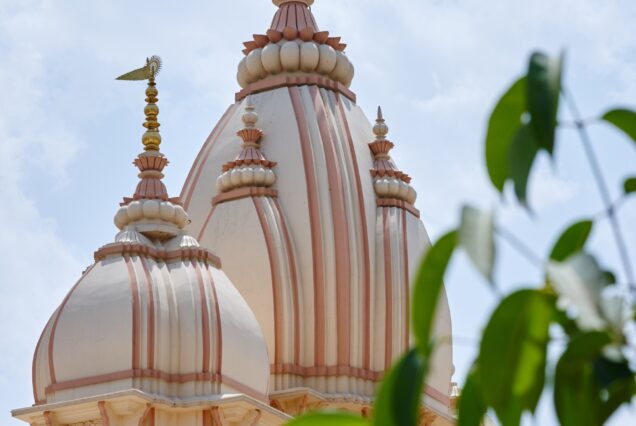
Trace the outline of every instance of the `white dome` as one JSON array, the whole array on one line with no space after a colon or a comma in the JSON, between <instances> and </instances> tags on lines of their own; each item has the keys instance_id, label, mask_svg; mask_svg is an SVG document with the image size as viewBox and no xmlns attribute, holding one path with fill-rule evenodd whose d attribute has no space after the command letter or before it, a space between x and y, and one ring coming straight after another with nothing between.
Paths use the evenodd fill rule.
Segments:
<instances>
[{"instance_id":1,"label":"white dome","mask_svg":"<svg viewBox=\"0 0 636 426\"><path fill-rule=\"evenodd\" d=\"M415 195L408 175L397 168L389 154L392 143L377 136L360 107L346 97L322 87L293 85L253 94L230 107L197 158L180 196L191 220L188 229L223 259L224 269L252 309L260 323L268 345L272 371L270 399L287 398L289 393L308 388L330 400L342 403L344 394L368 405L376 392L379 381L389 367L411 344L409 322L409 285L430 242L414 205ZM277 176L272 187L222 185L218 190L215 181L245 155L236 135L244 125L242 118L250 103L260 117L257 124L262 137L258 144L259 152L277 165L270 170ZM449 413L452 369L451 321L447 298L444 293L440 298L434 335L442 342L435 354L426 389L427 403L440 412Z\"/></svg>"},{"instance_id":2,"label":"white dome","mask_svg":"<svg viewBox=\"0 0 636 426\"><path fill-rule=\"evenodd\" d=\"M121 232L116 243L105 246L95 254L96 262L87 270L50 319L37 345L33 365L33 382L36 404L60 402L124 390L133 389L173 400L242 393L267 402L269 367L266 345L255 316L228 278L219 268L219 260L207 251L190 245L183 246L183 235L156 245L136 231Z\"/></svg>"}]
</instances>

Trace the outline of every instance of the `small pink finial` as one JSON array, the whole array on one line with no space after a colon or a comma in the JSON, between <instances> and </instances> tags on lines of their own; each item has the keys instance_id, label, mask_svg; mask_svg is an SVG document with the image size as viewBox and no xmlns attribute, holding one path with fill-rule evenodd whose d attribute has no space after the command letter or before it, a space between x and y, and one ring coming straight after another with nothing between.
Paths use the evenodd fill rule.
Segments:
<instances>
[{"instance_id":1,"label":"small pink finial","mask_svg":"<svg viewBox=\"0 0 636 426\"><path fill-rule=\"evenodd\" d=\"M299 3L303 3L308 6L311 6L314 2L314 0L272 0L272 1L276 6L280 6L286 3L295 2Z\"/></svg>"}]
</instances>

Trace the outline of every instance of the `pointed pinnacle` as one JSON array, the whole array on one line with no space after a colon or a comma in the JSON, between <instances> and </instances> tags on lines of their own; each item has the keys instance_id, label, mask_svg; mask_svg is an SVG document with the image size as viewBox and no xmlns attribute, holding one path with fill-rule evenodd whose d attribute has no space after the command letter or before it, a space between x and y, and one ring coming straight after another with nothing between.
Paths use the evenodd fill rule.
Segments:
<instances>
[{"instance_id":1,"label":"pointed pinnacle","mask_svg":"<svg viewBox=\"0 0 636 426\"><path fill-rule=\"evenodd\" d=\"M381 106L378 106L377 115L377 121L381 121L383 120L383 116Z\"/></svg>"}]
</instances>

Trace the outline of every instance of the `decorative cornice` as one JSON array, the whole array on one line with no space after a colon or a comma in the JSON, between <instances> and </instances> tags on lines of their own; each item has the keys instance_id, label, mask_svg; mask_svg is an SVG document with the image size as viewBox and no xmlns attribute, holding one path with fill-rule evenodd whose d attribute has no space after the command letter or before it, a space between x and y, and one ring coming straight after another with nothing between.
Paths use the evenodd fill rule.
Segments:
<instances>
[{"instance_id":1,"label":"decorative cornice","mask_svg":"<svg viewBox=\"0 0 636 426\"><path fill-rule=\"evenodd\" d=\"M202 373L176 374L154 369L132 369L117 372L71 380L64 382L59 382L46 387L45 392L48 395L58 391L92 385L106 383L119 380L148 378L161 380L170 383L176 383L181 384L195 382L212 382L223 383L239 392L263 402L269 401L267 395L261 393L225 375L218 373Z\"/></svg>"},{"instance_id":2,"label":"decorative cornice","mask_svg":"<svg viewBox=\"0 0 636 426\"><path fill-rule=\"evenodd\" d=\"M281 30L269 29L266 34L253 34L253 40L242 42L245 47L242 52L246 57L253 50L264 47L271 43L274 44L278 43L284 39L288 41L300 40L304 42L312 41L319 45L327 45L340 52L344 52L347 46L347 43L341 43L342 38L338 36L334 37L329 37L329 31L315 31L310 27L304 27L302 29L286 26Z\"/></svg>"},{"instance_id":3,"label":"decorative cornice","mask_svg":"<svg viewBox=\"0 0 636 426\"><path fill-rule=\"evenodd\" d=\"M392 198L379 198L375 200L378 207L395 207L400 208L406 210L412 214L417 218L420 219L420 211L411 204L403 200Z\"/></svg>"},{"instance_id":4,"label":"decorative cornice","mask_svg":"<svg viewBox=\"0 0 636 426\"><path fill-rule=\"evenodd\" d=\"M221 268L221 259L207 250L200 248L184 248L170 251L157 249L140 244L115 243L104 246L95 252L94 257L95 261L98 262L110 256L125 256L136 255L151 258L156 261L168 263L183 260L196 260L209 263L218 269Z\"/></svg>"},{"instance_id":5,"label":"decorative cornice","mask_svg":"<svg viewBox=\"0 0 636 426\"><path fill-rule=\"evenodd\" d=\"M270 188L262 187L243 187L224 193L222 193L213 198L212 203L213 205L217 205L226 202L254 196L271 197L276 198L278 195L278 191Z\"/></svg>"},{"instance_id":6,"label":"decorative cornice","mask_svg":"<svg viewBox=\"0 0 636 426\"><path fill-rule=\"evenodd\" d=\"M324 76L336 81L347 87L351 85L355 72L354 66L344 52L347 46L339 36L330 36L329 31L320 31L309 6L312 0L275 0L281 3L266 34L253 34L252 39L242 43L245 47L242 51L245 56L239 63L237 75L238 82L242 89L257 93L250 85L275 76L283 75L290 76L301 75ZM274 87L265 85L266 90ZM350 97L345 91L341 92ZM236 100L241 98L239 93Z\"/></svg>"},{"instance_id":7,"label":"decorative cornice","mask_svg":"<svg viewBox=\"0 0 636 426\"><path fill-rule=\"evenodd\" d=\"M271 76L259 81L250 84L240 91L235 94L235 99L238 103L249 95L284 87L305 86L316 86L339 93L351 100L352 102L356 102L356 95L343 84L330 78L314 75L280 75L276 76Z\"/></svg>"}]
</instances>

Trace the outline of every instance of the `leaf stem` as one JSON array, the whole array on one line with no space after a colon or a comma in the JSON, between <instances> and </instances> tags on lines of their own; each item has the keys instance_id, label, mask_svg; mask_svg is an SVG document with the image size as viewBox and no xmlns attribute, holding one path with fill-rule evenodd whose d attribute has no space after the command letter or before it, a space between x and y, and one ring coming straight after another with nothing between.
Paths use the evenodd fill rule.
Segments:
<instances>
[{"instance_id":1,"label":"leaf stem","mask_svg":"<svg viewBox=\"0 0 636 426\"><path fill-rule=\"evenodd\" d=\"M623 195L620 196L620 197L615 200L612 204L612 209L610 209L616 213L617 213L623 205L627 198ZM594 221L598 221L606 219L609 215L608 211L607 209L603 209L594 215L593 218Z\"/></svg>"},{"instance_id":2,"label":"leaf stem","mask_svg":"<svg viewBox=\"0 0 636 426\"><path fill-rule=\"evenodd\" d=\"M513 234L501 226L497 226L495 230L496 234L504 240L520 254L524 257L527 261L540 269L543 269L544 261L530 248Z\"/></svg>"},{"instance_id":3,"label":"leaf stem","mask_svg":"<svg viewBox=\"0 0 636 426\"><path fill-rule=\"evenodd\" d=\"M597 117L592 117L584 119L571 121L559 121L557 126L564 127L577 128L578 126L583 125L591 124L599 122L601 120Z\"/></svg>"},{"instance_id":4,"label":"leaf stem","mask_svg":"<svg viewBox=\"0 0 636 426\"><path fill-rule=\"evenodd\" d=\"M630 262L626 245L622 235L620 225L616 214L615 207L612 203L609 190L602 173L601 168L592 146L591 140L571 93L562 88L562 94L566 101L576 123L576 128L582 141L584 149L603 202L609 218L625 274L627 278L629 287L634 287L636 284Z\"/></svg>"}]
</instances>

